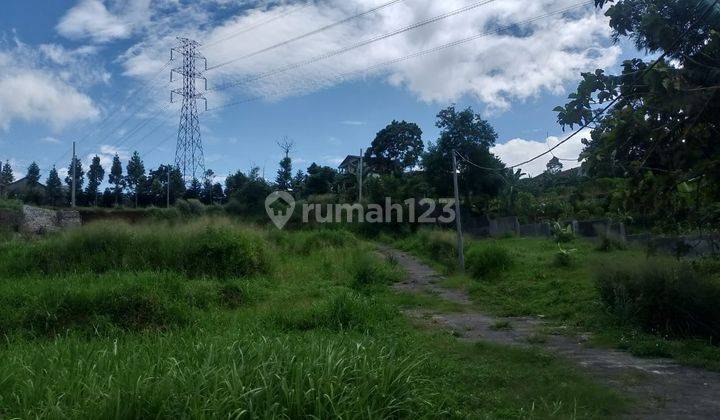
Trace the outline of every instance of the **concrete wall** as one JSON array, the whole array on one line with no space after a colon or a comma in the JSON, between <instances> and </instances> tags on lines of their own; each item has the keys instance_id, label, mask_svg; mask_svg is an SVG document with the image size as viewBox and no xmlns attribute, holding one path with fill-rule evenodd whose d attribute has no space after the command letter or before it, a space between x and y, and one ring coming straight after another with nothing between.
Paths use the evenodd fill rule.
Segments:
<instances>
[{"instance_id":1,"label":"concrete wall","mask_svg":"<svg viewBox=\"0 0 720 420\"><path fill-rule=\"evenodd\" d=\"M81 226L80 214L76 211L72 211L68 210L58 211L24 205L22 208L22 217L20 227L20 232L39 234L54 232L67 228Z\"/></svg>"},{"instance_id":2,"label":"concrete wall","mask_svg":"<svg viewBox=\"0 0 720 420\"><path fill-rule=\"evenodd\" d=\"M489 232L490 236L497 237L505 236L510 235L520 235L520 226L518 218L514 216L510 217L506 217L495 219L491 219L489 225Z\"/></svg>"}]
</instances>

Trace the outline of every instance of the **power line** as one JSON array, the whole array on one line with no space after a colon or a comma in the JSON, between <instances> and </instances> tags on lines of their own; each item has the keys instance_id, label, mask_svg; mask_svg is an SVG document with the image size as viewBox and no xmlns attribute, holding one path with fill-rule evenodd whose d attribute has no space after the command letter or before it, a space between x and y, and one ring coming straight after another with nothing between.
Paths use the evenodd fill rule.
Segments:
<instances>
[{"instance_id":1,"label":"power line","mask_svg":"<svg viewBox=\"0 0 720 420\"><path fill-rule=\"evenodd\" d=\"M248 26L222 38L207 44L203 45L203 47L208 48L231 39L240 35L246 33L263 26L298 12L304 9L309 6L312 2L307 2L299 7L292 7L291 9L256 24Z\"/></svg>"},{"instance_id":2,"label":"power line","mask_svg":"<svg viewBox=\"0 0 720 420\"><path fill-rule=\"evenodd\" d=\"M116 112L141 90L145 88L156 78L170 65L171 61L169 59L153 76L142 84L131 90L131 92L127 95L123 101L116 104L96 126L95 124L95 128L89 131L81 138L76 143L80 143L86 140L86 139L102 130L109 121L114 117L120 113ZM57 165L63 159L69 154L67 150L54 161L53 166Z\"/></svg>"},{"instance_id":3,"label":"power line","mask_svg":"<svg viewBox=\"0 0 720 420\"><path fill-rule=\"evenodd\" d=\"M405 0L393 0L373 8L322 27L295 37L245 55L216 65L208 68L208 71L216 69L244 59L250 58L258 55L298 41L325 31L341 25L364 16L368 15Z\"/></svg>"},{"instance_id":4,"label":"power line","mask_svg":"<svg viewBox=\"0 0 720 420\"><path fill-rule=\"evenodd\" d=\"M556 15L564 13L577 8L594 4L594 1L584 1L555 11L536 16L532 18L520 21L498 28L469 37L417 52L359 70L344 73L337 76L325 78L323 81L312 81L310 82L319 85L345 79L350 76L365 73L376 69L441 51L445 49L457 47L465 44L494 34L498 34L521 25L530 23ZM260 95L254 97L243 99L209 109L208 112L216 111L222 109L255 101L264 99L268 95ZM304 92L303 88L291 89L280 93L280 95L296 92Z\"/></svg>"},{"instance_id":5,"label":"power line","mask_svg":"<svg viewBox=\"0 0 720 420\"><path fill-rule=\"evenodd\" d=\"M237 81L224 84L208 90L216 91L227 89L259 80L322 61L377 42L393 37L412 30L417 29L472 10L491 3L497 0L486 0L474 3L456 10L433 17L379 36L374 37L340 49L313 57L309 59L288 65Z\"/></svg>"},{"instance_id":6,"label":"power line","mask_svg":"<svg viewBox=\"0 0 720 420\"><path fill-rule=\"evenodd\" d=\"M511 169L528 164L552 152L587 128L619 101L623 96L621 92L606 106L601 110L593 115L593 117L565 139L545 152L523 162L508 167ZM687 27L682 36L678 38L671 48L667 50L650 65L643 70L639 75L636 75L635 80L632 84L646 75L651 71L675 49L677 48L689 32L698 22L695 22ZM704 12L700 20L701 21L705 20L708 16L710 11L713 10L720 0L715 0L713 4ZM699 0L693 13L699 8L700 4Z\"/></svg>"}]
</instances>

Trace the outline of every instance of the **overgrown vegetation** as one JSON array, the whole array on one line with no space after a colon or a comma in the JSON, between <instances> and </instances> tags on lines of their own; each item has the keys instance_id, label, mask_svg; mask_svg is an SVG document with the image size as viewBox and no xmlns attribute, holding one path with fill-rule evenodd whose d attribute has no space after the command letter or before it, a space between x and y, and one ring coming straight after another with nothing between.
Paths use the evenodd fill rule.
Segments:
<instances>
[{"instance_id":1,"label":"overgrown vegetation","mask_svg":"<svg viewBox=\"0 0 720 420\"><path fill-rule=\"evenodd\" d=\"M126 418L168 417L317 418L498 417L602 416L618 412L622 399L537 351L462 344L446 334L418 330L403 319L396 305L404 299L386 286L403 278L398 268L350 233L338 230L270 233L222 220L201 220L188 226L154 222L150 224L99 224L28 242L18 237L2 251L3 272L0 278L0 332L4 335L0 353L0 417ZM40 261L36 270L8 263L16 256ZM144 261L136 247L167 249L167 253L150 249ZM566 389L549 386L559 380L569 385ZM206 239L218 244L220 251L207 247ZM239 252L226 254L225 244ZM192 263L203 269L188 269Z\"/></svg>"},{"instance_id":2,"label":"overgrown vegetation","mask_svg":"<svg viewBox=\"0 0 720 420\"><path fill-rule=\"evenodd\" d=\"M204 220L180 226L162 225L130 225L119 222L108 222L93 224L79 230L70 230L42 241L27 242L21 241L4 243L0 248L0 259L3 263L0 272L7 276L18 276L34 274L79 273L103 273L115 270L123 270L136 272L150 270L175 272L193 276L237 277L267 272L270 268L270 257L268 253L266 240L256 231L233 223Z\"/></svg>"},{"instance_id":3,"label":"overgrown vegetation","mask_svg":"<svg viewBox=\"0 0 720 420\"><path fill-rule=\"evenodd\" d=\"M564 331L594 332L595 343L626 349L639 356L671 357L685 363L720 370L720 348L717 344L718 315L713 302L717 302L720 267L711 259L698 262L677 262L669 256L658 256L648 260L645 250L629 246L623 241L606 253L602 236L596 240L575 239L571 248L559 247L554 238L512 238L481 240L466 237L466 261L468 277L457 274L453 247L444 255L426 252L439 246L450 247L451 232L441 233L419 231L418 235L386 240L438 266L444 267L451 276L446 282L447 287L460 287L468 290L474 302L486 310L502 316L532 316L545 318ZM434 239L443 245L430 244ZM448 255L454 256L448 264Z\"/></svg>"},{"instance_id":4,"label":"overgrown vegetation","mask_svg":"<svg viewBox=\"0 0 720 420\"><path fill-rule=\"evenodd\" d=\"M720 298L720 281L694 267L690 264L669 259L656 258L630 265L602 267L594 273L602 301L614 315L622 322L636 325L649 332L678 337L694 337L707 338L712 342L718 343L720 336L720 307L717 303Z\"/></svg>"},{"instance_id":5,"label":"overgrown vegetation","mask_svg":"<svg viewBox=\"0 0 720 420\"><path fill-rule=\"evenodd\" d=\"M510 267L513 263L513 258L507 249L495 243L488 244L484 243L477 243L469 246L466 255L466 264L468 272L476 279L488 279L489 276L498 275Z\"/></svg>"}]
</instances>

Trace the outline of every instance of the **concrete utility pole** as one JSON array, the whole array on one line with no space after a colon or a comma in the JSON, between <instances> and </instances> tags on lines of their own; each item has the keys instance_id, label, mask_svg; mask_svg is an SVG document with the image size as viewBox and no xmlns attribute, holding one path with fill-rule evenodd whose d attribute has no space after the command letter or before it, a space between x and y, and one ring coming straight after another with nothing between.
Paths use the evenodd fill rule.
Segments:
<instances>
[{"instance_id":1,"label":"concrete utility pole","mask_svg":"<svg viewBox=\"0 0 720 420\"><path fill-rule=\"evenodd\" d=\"M358 171L358 203L362 203L363 193L363 149L360 149L360 156L357 173Z\"/></svg>"},{"instance_id":2,"label":"concrete utility pole","mask_svg":"<svg viewBox=\"0 0 720 420\"><path fill-rule=\"evenodd\" d=\"M461 220L461 215L458 180L458 169L455 149L452 151L453 165L453 175L454 191L456 214L457 242L457 247L460 271L464 272L465 268L464 251L464 244Z\"/></svg>"},{"instance_id":3,"label":"concrete utility pole","mask_svg":"<svg viewBox=\"0 0 720 420\"><path fill-rule=\"evenodd\" d=\"M169 210L170 206L170 199L171 179L171 169L172 169L170 165L168 165L167 172L167 191L166 202L166 206Z\"/></svg>"},{"instance_id":4,"label":"concrete utility pole","mask_svg":"<svg viewBox=\"0 0 720 420\"><path fill-rule=\"evenodd\" d=\"M71 196L71 207L74 208L76 207L76 149L76 143L77 142L73 141L72 150L72 168Z\"/></svg>"}]
</instances>

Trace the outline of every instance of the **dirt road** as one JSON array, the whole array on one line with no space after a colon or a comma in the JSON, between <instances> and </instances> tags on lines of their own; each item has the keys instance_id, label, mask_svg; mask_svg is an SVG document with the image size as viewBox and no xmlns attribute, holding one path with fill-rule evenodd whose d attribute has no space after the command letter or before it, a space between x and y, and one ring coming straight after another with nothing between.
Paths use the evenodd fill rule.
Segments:
<instances>
[{"instance_id":1,"label":"dirt road","mask_svg":"<svg viewBox=\"0 0 720 420\"><path fill-rule=\"evenodd\" d=\"M683 366L666 359L641 359L624 352L609 349L588 347L586 338L561 335L538 335L539 330L543 325L543 321L535 318L497 318L470 309L459 313L444 313L428 310L413 310L405 313L421 322L428 322L437 326L450 329L462 340L480 340L509 345L535 345L577 364L593 378L633 397L636 402L627 416L631 418L700 419L720 419L720 373ZM442 278L436 271L406 253L382 246L380 251L387 256L391 256L408 274L405 282L394 285L398 291L413 293L432 293L443 299L470 307L472 301L465 291L441 287L439 283ZM508 328L498 328L499 324Z\"/></svg>"}]
</instances>

